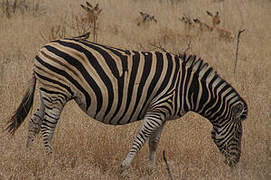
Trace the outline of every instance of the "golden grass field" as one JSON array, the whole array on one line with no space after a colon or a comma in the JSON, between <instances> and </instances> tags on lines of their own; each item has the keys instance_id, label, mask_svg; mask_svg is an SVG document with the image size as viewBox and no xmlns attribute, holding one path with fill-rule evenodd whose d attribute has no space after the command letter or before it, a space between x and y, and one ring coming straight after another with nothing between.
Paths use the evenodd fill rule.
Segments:
<instances>
[{"instance_id":1,"label":"golden grass field","mask_svg":"<svg viewBox=\"0 0 271 180\"><path fill-rule=\"evenodd\" d=\"M271 179L271 32L271 0L226 0L222 1L216 0L178 0L99 0L99 5L103 10L98 20L98 42L120 48L140 50L157 50L154 46L160 46L174 53L180 53L184 51L198 55L216 69L221 76L233 85L233 86L248 103L249 111L248 117L243 123L242 156L237 168L231 169L223 163L224 158L212 141L210 136L211 124L205 119L194 113L189 113L180 120L168 122L163 131L157 154L156 170L151 176L146 172L148 152L147 143L134 159L129 175L130 179L169 179L162 156L162 151L166 150L166 156L174 179L231 179L258 180ZM0 180L11 179L121 179L119 172L119 166L131 147L133 139L139 127L139 123L120 126L111 126L102 124L89 118L72 101L65 107L55 132L53 141L54 151L54 157L49 161L44 152L41 136L37 137L30 151L25 148L28 117L13 138L1 130L5 129L6 123L21 101L31 76L34 57L41 46L55 38L62 37L71 37L80 35L82 28L75 20L86 15L79 5L85 1L60 0L56 1L50 0L26 0L29 9L22 14L23 7L19 6L7 19L5 12L5 5L1 3L0 30L0 175ZM206 14L206 9L213 12L220 11L222 21L220 27L232 31L236 37L230 42L219 39L216 33L192 31L190 39L185 36L184 25L179 19L185 14L194 18L199 18L204 22L211 24L211 19ZM157 19L158 23L137 27L136 20L140 11L149 13ZM237 33L240 29L246 29L241 35L237 68L235 75L233 72L235 57ZM38 93L35 98L34 110L38 103Z\"/></svg>"}]
</instances>

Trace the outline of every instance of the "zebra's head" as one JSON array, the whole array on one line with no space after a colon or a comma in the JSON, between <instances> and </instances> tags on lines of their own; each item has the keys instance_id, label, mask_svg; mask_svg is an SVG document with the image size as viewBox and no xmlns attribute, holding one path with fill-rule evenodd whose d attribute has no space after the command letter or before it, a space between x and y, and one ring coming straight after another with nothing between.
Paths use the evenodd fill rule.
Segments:
<instances>
[{"instance_id":1,"label":"zebra's head","mask_svg":"<svg viewBox=\"0 0 271 180\"><path fill-rule=\"evenodd\" d=\"M227 117L227 118L217 124L214 124L213 129L211 133L212 138L217 146L221 152L225 157L226 158L224 162L231 167L233 167L239 162L241 153L241 149L242 127L242 122L247 116L247 104L243 101L239 101L228 107L230 108L229 109Z\"/></svg>"}]
</instances>

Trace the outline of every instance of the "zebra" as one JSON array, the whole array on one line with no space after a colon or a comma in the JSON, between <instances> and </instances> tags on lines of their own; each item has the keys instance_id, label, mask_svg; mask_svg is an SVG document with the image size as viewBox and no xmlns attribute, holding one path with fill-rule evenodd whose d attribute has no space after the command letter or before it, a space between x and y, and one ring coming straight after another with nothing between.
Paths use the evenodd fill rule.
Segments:
<instances>
[{"instance_id":1,"label":"zebra","mask_svg":"<svg viewBox=\"0 0 271 180\"><path fill-rule=\"evenodd\" d=\"M167 52L152 51L146 52L122 49L87 41L84 36L75 38L66 38L53 41L48 43L41 48L35 58L32 77L27 91L21 103L8 122L6 129L12 136L25 119L33 105L34 94L37 80L40 98L39 106L29 120L26 147L30 147L36 135L41 131L46 154L50 155L53 151L51 141L62 110L67 102L74 100L85 113L100 122L113 125L122 125L141 120L141 125L136 135L130 150L121 164L122 169L129 168L132 161L147 139L149 140L149 166L152 170L155 166L156 152L160 137L167 120L174 120L180 118L190 111L195 112L208 119L213 126L211 136L220 151L225 157L225 163L232 168L239 162L241 153L242 122L247 116L248 109L247 104L232 86L219 76L211 66L195 55L181 54L177 55Z\"/></svg>"}]
</instances>

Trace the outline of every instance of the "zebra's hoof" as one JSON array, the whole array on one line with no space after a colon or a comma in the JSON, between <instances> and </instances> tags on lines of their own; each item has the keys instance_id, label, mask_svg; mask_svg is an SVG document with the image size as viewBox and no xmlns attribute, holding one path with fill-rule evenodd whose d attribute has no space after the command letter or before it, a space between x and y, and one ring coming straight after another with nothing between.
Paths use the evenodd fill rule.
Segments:
<instances>
[{"instance_id":1,"label":"zebra's hoof","mask_svg":"<svg viewBox=\"0 0 271 180\"><path fill-rule=\"evenodd\" d=\"M129 178L129 173L130 175L131 170L129 166L124 166L126 165L121 164L120 169L120 176L123 178Z\"/></svg>"},{"instance_id":2,"label":"zebra's hoof","mask_svg":"<svg viewBox=\"0 0 271 180\"><path fill-rule=\"evenodd\" d=\"M149 175L151 175L155 172L155 168L154 168L150 166L149 165L146 169L146 173Z\"/></svg>"}]
</instances>

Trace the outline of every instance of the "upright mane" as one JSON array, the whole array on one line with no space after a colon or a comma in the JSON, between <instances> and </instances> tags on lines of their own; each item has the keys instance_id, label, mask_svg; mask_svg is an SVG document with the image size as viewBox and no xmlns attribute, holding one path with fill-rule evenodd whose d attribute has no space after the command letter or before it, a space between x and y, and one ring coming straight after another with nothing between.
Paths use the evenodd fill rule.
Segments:
<instances>
[{"instance_id":1,"label":"upright mane","mask_svg":"<svg viewBox=\"0 0 271 180\"><path fill-rule=\"evenodd\" d=\"M198 57L195 55L186 55L185 53L178 56L182 61L183 65L188 69L191 68L193 73L195 74L200 78L202 78L208 70L208 77L212 77L216 75L218 77L223 80L217 73L208 63L204 62L204 60L199 57Z\"/></svg>"}]
</instances>

